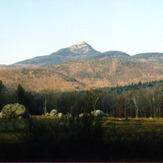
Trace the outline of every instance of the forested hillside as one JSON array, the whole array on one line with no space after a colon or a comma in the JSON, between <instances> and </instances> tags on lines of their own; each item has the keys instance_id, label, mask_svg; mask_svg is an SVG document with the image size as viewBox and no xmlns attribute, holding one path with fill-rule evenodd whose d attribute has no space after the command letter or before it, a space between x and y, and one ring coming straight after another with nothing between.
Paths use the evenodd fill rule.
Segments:
<instances>
[{"instance_id":1,"label":"forested hillside","mask_svg":"<svg viewBox=\"0 0 163 163\"><path fill-rule=\"evenodd\" d=\"M152 63L156 63L163 64L163 53L139 53L141 54L137 54L135 55L130 57L130 59L135 60L147 61Z\"/></svg>"},{"instance_id":2,"label":"forested hillside","mask_svg":"<svg viewBox=\"0 0 163 163\"><path fill-rule=\"evenodd\" d=\"M119 85L119 86L128 85L133 83L144 82L148 82L156 80L160 80L163 79L163 66L156 64L145 63L137 61L132 61L116 59L108 59L102 58L104 59L97 59L85 61L76 61L68 63L60 64L61 65L52 66L41 68L30 68L4 69L0 69L0 79L5 85L8 89L15 90L18 84L20 84L26 89L30 91L39 92L39 91L47 89L64 92L65 91L83 90L87 90L93 88L111 87Z\"/></svg>"},{"instance_id":3,"label":"forested hillside","mask_svg":"<svg viewBox=\"0 0 163 163\"><path fill-rule=\"evenodd\" d=\"M157 81L153 82L147 83L142 83L134 84L122 87L116 86L118 87L112 87L100 89L92 89L88 91L83 91L75 92L77 91L69 92L57 92L50 90L45 90L41 92L37 93L29 91L30 90L25 89L19 84L15 91L9 91L1 81L0 84L0 109L2 109L5 104L11 103L15 103L17 102L26 106L30 114L34 114L38 115L45 114L45 106L46 108L46 112L50 112L52 109L56 109L60 112L64 114L70 113L73 115L77 115L80 113L89 113L94 110L98 109L102 110L110 116L113 117L120 117L124 118L133 117L139 118L137 117L163 117L163 81Z\"/></svg>"},{"instance_id":4,"label":"forested hillside","mask_svg":"<svg viewBox=\"0 0 163 163\"><path fill-rule=\"evenodd\" d=\"M128 85L132 83L145 82L156 80L160 80L163 79L163 69L162 65L152 64L148 63L144 63L137 61L133 61L114 59L106 59L102 58L104 59L100 59L85 61L79 61L68 63L66 63L54 66L51 66L55 71L70 77L85 84L88 88L99 87L105 87L109 86L112 87L118 85L122 86L124 85Z\"/></svg>"}]
</instances>

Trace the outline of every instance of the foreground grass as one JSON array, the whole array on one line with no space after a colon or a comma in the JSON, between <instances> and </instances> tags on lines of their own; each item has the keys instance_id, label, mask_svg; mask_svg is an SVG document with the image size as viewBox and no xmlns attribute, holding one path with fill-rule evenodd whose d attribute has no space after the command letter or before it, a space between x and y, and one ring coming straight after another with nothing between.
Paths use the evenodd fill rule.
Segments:
<instances>
[{"instance_id":1,"label":"foreground grass","mask_svg":"<svg viewBox=\"0 0 163 163\"><path fill-rule=\"evenodd\" d=\"M105 118L90 118L86 117L80 118L51 118L36 116L29 120L10 120L0 119L0 161L163 161L162 151L163 153L163 119L149 119L147 118L133 119Z\"/></svg>"}]
</instances>

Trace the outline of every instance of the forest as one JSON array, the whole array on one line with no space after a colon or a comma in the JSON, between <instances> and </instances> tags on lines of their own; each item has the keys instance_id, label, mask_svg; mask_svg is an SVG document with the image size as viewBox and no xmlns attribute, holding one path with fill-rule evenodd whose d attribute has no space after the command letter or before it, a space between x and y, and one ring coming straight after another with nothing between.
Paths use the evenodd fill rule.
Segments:
<instances>
[{"instance_id":1,"label":"forest","mask_svg":"<svg viewBox=\"0 0 163 163\"><path fill-rule=\"evenodd\" d=\"M0 118L0 161L31 161L104 161L162 161L163 143L163 120L161 119L163 116L163 81L152 81L154 82L133 84L121 87L119 86L110 88L92 89L88 91L72 92L55 92L51 90L44 90L41 92L37 93L26 90L19 84L15 91L9 91L1 81L0 84L0 108L2 109L4 105L11 103L19 103L25 105L31 115L29 119L10 119ZM64 114L70 113L74 116L52 117L42 116L53 109L56 109ZM108 117L97 117L86 114L97 109L102 110L110 116ZM78 117L79 113L87 113L82 117Z\"/></svg>"},{"instance_id":2,"label":"forest","mask_svg":"<svg viewBox=\"0 0 163 163\"><path fill-rule=\"evenodd\" d=\"M31 115L42 115L46 112L50 112L52 109L56 109L60 112L64 114L70 113L75 116L81 113L89 113L94 110L99 109L110 115L109 117L135 118L139 118L143 117L148 118L150 117L157 118L163 117L163 82L161 79L160 81L156 81L144 83L138 82L140 83L124 86L110 87L106 88L92 89L87 91L61 92L55 92L51 90L42 90L41 92L37 93L26 90L19 84L16 91L8 91L4 84L0 80L0 110L2 110L3 106L10 103L19 103L25 106L28 110Z\"/></svg>"}]
</instances>

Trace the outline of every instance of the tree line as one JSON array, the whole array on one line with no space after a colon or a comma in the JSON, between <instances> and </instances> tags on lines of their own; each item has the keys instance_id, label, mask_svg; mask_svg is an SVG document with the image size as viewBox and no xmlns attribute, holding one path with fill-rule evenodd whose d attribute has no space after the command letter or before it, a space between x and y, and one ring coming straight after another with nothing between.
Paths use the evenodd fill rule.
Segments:
<instances>
[{"instance_id":1,"label":"tree line","mask_svg":"<svg viewBox=\"0 0 163 163\"><path fill-rule=\"evenodd\" d=\"M51 111L52 109L56 109L64 114L69 113L73 115L77 115L80 113L89 113L94 110L98 109L102 110L107 113L112 117L120 117L124 118L133 117L137 118L142 117L151 117L156 118L163 117L163 82L162 80L156 81L145 83L132 84L130 85L121 87L119 86L111 88L93 89L87 91L83 91L77 92L78 91L70 92L55 92L51 90L44 90L38 93L32 92L26 90L19 84L16 91L8 91L4 84L0 80L0 112L4 105L11 103L16 103L17 102L26 106L30 114L35 115L41 115Z\"/></svg>"}]
</instances>

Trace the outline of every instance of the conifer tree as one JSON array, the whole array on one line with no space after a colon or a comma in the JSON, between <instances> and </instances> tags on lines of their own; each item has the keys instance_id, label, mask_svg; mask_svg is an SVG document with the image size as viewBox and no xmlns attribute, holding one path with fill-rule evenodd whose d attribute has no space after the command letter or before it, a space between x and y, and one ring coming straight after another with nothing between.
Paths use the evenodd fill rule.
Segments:
<instances>
[{"instance_id":1,"label":"conifer tree","mask_svg":"<svg viewBox=\"0 0 163 163\"><path fill-rule=\"evenodd\" d=\"M17 89L16 92L17 98L17 102L23 105L25 105L25 91L23 87L22 88L21 84L19 84Z\"/></svg>"}]
</instances>

